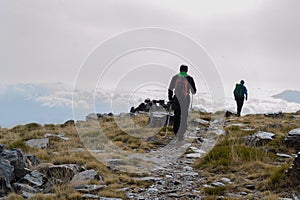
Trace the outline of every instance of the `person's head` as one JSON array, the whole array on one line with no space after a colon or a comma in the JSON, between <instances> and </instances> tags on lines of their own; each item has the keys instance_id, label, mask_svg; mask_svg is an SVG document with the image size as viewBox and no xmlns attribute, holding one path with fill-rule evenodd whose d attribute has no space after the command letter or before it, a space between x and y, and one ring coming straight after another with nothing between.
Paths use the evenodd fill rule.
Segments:
<instances>
[{"instance_id":1,"label":"person's head","mask_svg":"<svg viewBox=\"0 0 300 200\"><path fill-rule=\"evenodd\" d=\"M240 84L244 85L244 83L245 83L243 79L242 81L241 79Z\"/></svg>"},{"instance_id":2,"label":"person's head","mask_svg":"<svg viewBox=\"0 0 300 200\"><path fill-rule=\"evenodd\" d=\"M188 66L186 65L181 65L180 68L180 72L188 72Z\"/></svg>"}]
</instances>

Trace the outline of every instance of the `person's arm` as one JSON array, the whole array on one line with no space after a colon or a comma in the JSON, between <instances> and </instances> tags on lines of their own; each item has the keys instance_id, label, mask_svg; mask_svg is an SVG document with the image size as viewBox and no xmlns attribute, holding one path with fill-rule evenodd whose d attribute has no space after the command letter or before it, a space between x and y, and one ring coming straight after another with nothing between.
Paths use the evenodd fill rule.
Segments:
<instances>
[{"instance_id":1,"label":"person's arm","mask_svg":"<svg viewBox=\"0 0 300 200\"><path fill-rule=\"evenodd\" d=\"M168 90L168 97L169 101L172 101L173 99L173 91L175 87L175 78L174 76L171 80Z\"/></svg>"},{"instance_id":2,"label":"person's arm","mask_svg":"<svg viewBox=\"0 0 300 200\"><path fill-rule=\"evenodd\" d=\"M194 80L192 77L188 76L188 80L190 87L192 95L193 93L194 95L197 91Z\"/></svg>"},{"instance_id":3,"label":"person's arm","mask_svg":"<svg viewBox=\"0 0 300 200\"><path fill-rule=\"evenodd\" d=\"M244 90L245 98L246 102L248 98L248 94L247 89L244 85Z\"/></svg>"}]
</instances>

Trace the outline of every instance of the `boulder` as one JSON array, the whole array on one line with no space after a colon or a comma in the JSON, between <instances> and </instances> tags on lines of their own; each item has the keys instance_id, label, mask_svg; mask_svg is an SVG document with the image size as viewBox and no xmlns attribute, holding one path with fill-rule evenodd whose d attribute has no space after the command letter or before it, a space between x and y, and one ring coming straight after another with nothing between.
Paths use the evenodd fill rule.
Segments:
<instances>
[{"instance_id":1,"label":"boulder","mask_svg":"<svg viewBox=\"0 0 300 200\"><path fill-rule=\"evenodd\" d=\"M225 113L225 117L236 116L236 113L233 111L228 111L228 109Z\"/></svg>"},{"instance_id":2,"label":"boulder","mask_svg":"<svg viewBox=\"0 0 300 200\"><path fill-rule=\"evenodd\" d=\"M8 181L9 182L11 182L15 177L14 172L14 168L10 163L9 161L4 159L0 157L0 177L4 178L1 180L5 180L4 179Z\"/></svg>"},{"instance_id":3,"label":"boulder","mask_svg":"<svg viewBox=\"0 0 300 200\"><path fill-rule=\"evenodd\" d=\"M295 180L297 180L299 183L300 177L300 152L298 152L297 156L294 160L292 165L287 171L287 175Z\"/></svg>"},{"instance_id":4,"label":"boulder","mask_svg":"<svg viewBox=\"0 0 300 200\"><path fill-rule=\"evenodd\" d=\"M36 194L42 192L42 189L37 189L27 184L19 183L13 183L13 187L15 192L21 195L25 198L30 198L34 196Z\"/></svg>"},{"instance_id":5,"label":"boulder","mask_svg":"<svg viewBox=\"0 0 300 200\"><path fill-rule=\"evenodd\" d=\"M89 170L87 170L79 173L75 175L71 181L73 183L88 182L95 179L99 179L98 172L93 169Z\"/></svg>"},{"instance_id":6,"label":"boulder","mask_svg":"<svg viewBox=\"0 0 300 200\"><path fill-rule=\"evenodd\" d=\"M4 159L8 160L10 163L14 168L14 170L15 178L18 180L25 176L26 174L30 172L27 168L26 161L25 163L25 158L21 150L19 149L7 150L5 149L1 152L0 157L2 157Z\"/></svg>"},{"instance_id":7,"label":"boulder","mask_svg":"<svg viewBox=\"0 0 300 200\"><path fill-rule=\"evenodd\" d=\"M71 181L75 175L76 174L79 172L80 168L78 165L74 164L65 164L63 165L58 165L50 166L47 171L47 176L62 180L62 181L67 182Z\"/></svg>"},{"instance_id":8,"label":"boulder","mask_svg":"<svg viewBox=\"0 0 300 200\"><path fill-rule=\"evenodd\" d=\"M35 170L30 173L31 174L26 174L22 180L34 186L41 187L47 180L46 176L38 171L36 170Z\"/></svg>"},{"instance_id":9,"label":"boulder","mask_svg":"<svg viewBox=\"0 0 300 200\"><path fill-rule=\"evenodd\" d=\"M268 132L260 131L252 135L244 137L245 141L245 142L247 146L263 146L269 142L272 141L275 136L275 134Z\"/></svg>"},{"instance_id":10,"label":"boulder","mask_svg":"<svg viewBox=\"0 0 300 200\"><path fill-rule=\"evenodd\" d=\"M291 148L293 148L298 151L300 150L300 128L296 128L298 129L294 129L290 131L284 141L285 141L286 145Z\"/></svg>"},{"instance_id":11,"label":"boulder","mask_svg":"<svg viewBox=\"0 0 300 200\"><path fill-rule=\"evenodd\" d=\"M49 146L49 139L47 138L43 138L41 139L32 139L25 142L26 145L31 147L43 149L44 148L48 148Z\"/></svg>"},{"instance_id":12,"label":"boulder","mask_svg":"<svg viewBox=\"0 0 300 200\"><path fill-rule=\"evenodd\" d=\"M2 176L0 176L0 197L6 196L9 193L13 191L13 190L10 183L7 179L8 178L6 178Z\"/></svg>"}]
</instances>

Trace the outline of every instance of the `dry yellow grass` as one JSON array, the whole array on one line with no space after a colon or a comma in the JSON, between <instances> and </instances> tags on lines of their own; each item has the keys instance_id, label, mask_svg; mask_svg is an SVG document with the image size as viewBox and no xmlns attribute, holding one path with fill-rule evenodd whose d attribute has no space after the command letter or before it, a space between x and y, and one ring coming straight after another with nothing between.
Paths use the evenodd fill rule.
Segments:
<instances>
[{"instance_id":1,"label":"dry yellow grass","mask_svg":"<svg viewBox=\"0 0 300 200\"><path fill-rule=\"evenodd\" d=\"M284 139L290 130L299 127L300 119L291 117L295 114L291 113L289 114L284 114L284 118L270 118L263 115L248 115L240 118L234 117L229 118L230 123L243 123L255 129L252 131L246 131L237 126L233 126L225 128L227 135L220 137L217 144L207 156L199 160L195 163L195 167L205 171L205 176L212 177L207 180L208 183L217 180L221 177L225 176L231 179L234 183L235 191L241 190L242 186L246 184L253 184L257 190L264 191L264 199L278 199L278 196L285 197L291 194L292 191L296 191L300 189L299 181L293 181L286 176L285 172L292 162L292 158L279 161L273 151L283 153L291 153L294 151L285 146ZM276 135L274 140L262 147L250 147L246 146L243 137L254 133L258 131L265 131L274 133ZM226 192L230 192L230 188L226 188ZM212 194L219 191L211 191Z\"/></svg>"}]
</instances>

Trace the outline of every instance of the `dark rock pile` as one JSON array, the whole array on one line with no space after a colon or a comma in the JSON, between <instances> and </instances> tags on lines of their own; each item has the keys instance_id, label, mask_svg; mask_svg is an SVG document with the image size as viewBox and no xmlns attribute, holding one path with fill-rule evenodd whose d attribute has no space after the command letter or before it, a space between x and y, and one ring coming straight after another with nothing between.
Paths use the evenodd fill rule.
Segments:
<instances>
[{"instance_id":1,"label":"dark rock pile","mask_svg":"<svg viewBox=\"0 0 300 200\"><path fill-rule=\"evenodd\" d=\"M300 152L298 152L297 156L294 160L293 164L292 165L288 170L287 173L288 176L294 179L299 181L300 183Z\"/></svg>"},{"instance_id":2,"label":"dark rock pile","mask_svg":"<svg viewBox=\"0 0 300 200\"><path fill-rule=\"evenodd\" d=\"M165 101L163 100L150 100L150 98L148 98L144 100L144 102L139 104L139 106L135 108L136 107L131 107L130 112L130 113L145 112L149 112L150 110L153 106L157 106L161 107L165 110L168 110L170 105L165 103Z\"/></svg>"},{"instance_id":3,"label":"dark rock pile","mask_svg":"<svg viewBox=\"0 0 300 200\"><path fill-rule=\"evenodd\" d=\"M58 184L67 183L72 183L75 191L87 193L93 193L96 191L106 187L106 185L98 184L100 185L93 185L83 184L93 180L99 180L101 183L102 177L98 176L98 172L92 169L91 170L87 170L79 165L73 164L55 165L51 163L41 163L37 157L33 155L23 154L22 150L16 149L9 150L4 147L4 145L0 144L0 197L4 197L9 193L14 192L19 194L26 198L30 198L39 193L54 195L54 186Z\"/></svg>"},{"instance_id":4,"label":"dark rock pile","mask_svg":"<svg viewBox=\"0 0 300 200\"><path fill-rule=\"evenodd\" d=\"M298 151L300 150L300 128L296 128L298 129L294 129L290 131L285 139L285 142L287 146L293 148Z\"/></svg>"}]
</instances>

